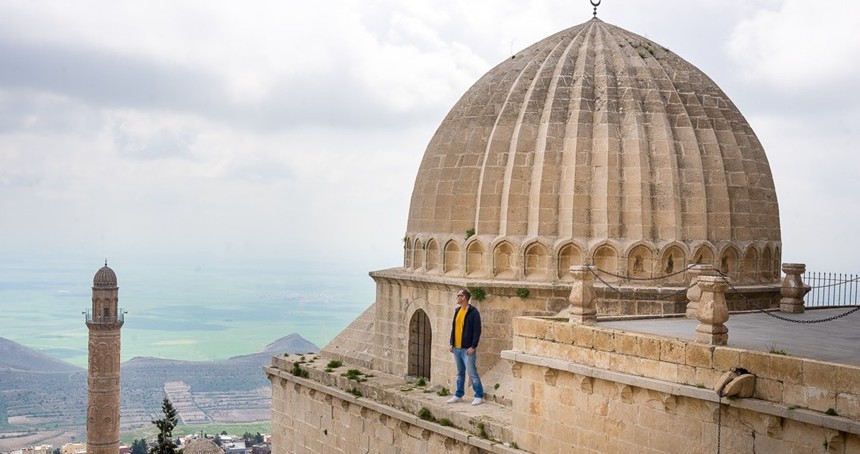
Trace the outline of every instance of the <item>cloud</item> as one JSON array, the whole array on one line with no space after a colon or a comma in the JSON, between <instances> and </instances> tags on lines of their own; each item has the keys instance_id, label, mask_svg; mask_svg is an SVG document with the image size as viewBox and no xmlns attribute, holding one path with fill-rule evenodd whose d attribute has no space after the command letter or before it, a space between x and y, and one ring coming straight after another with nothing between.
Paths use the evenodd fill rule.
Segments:
<instances>
[{"instance_id":1,"label":"cloud","mask_svg":"<svg viewBox=\"0 0 860 454\"><path fill-rule=\"evenodd\" d=\"M772 86L786 93L816 92L831 86L843 86L854 82L860 70L860 61L852 56L860 55L860 36L854 30L860 29L860 4L852 2L839 3L837 10L827 3L815 4L798 0L783 0L774 3L772 8L760 9L736 26L728 44L729 51L737 63L742 74L751 82L767 86Z\"/></svg>"},{"instance_id":2,"label":"cloud","mask_svg":"<svg viewBox=\"0 0 860 454\"><path fill-rule=\"evenodd\" d=\"M461 95L492 66L546 36L590 19L592 6L559 0L539 0L526 4L510 0L441 0L433 2L336 0L321 5L266 1L246 3L184 0L167 3L86 1L0 2L0 174L0 249L10 252L102 256L161 254L298 257L326 260L354 260L366 268L395 266L401 262L401 245L415 173L434 130ZM781 206L786 259L857 265L844 245L852 237L838 216L852 218L859 209L849 195L857 188L859 164L850 151L857 148L860 99L851 89L858 76L856 22L858 6L840 5L841 11L791 0L656 0L643 7L639 1L620 1L601 4L599 18L659 42L708 73L744 112L769 154Z\"/></svg>"}]
</instances>

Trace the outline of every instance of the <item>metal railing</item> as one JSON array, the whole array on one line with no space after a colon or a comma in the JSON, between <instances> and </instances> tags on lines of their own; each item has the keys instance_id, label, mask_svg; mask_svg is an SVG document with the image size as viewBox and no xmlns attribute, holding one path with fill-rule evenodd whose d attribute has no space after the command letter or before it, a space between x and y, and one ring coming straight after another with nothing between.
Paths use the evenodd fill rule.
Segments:
<instances>
[{"instance_id":1,"label":"metal railing","mask_svg":"<svg viewBox=\"0 0 860 454\"><path fill-rule=\"evenodd\" d=\"M93 315L89 309L83 312L85 316L85 322L88 324L105 324L103 325L111 324L120 323L124 322L124 316L125 312L120 307L117 313L110 316L98 315Z\"/></svg>"},{"instance_id":2,"label":"metal railing","mask_svg":"<svg viewBox=\"0 0 860 454\"><path fill-rule=\"evenodd\" d=\"M812 272L805 272L802 276L803 283L811 287L811 291L804 296L804 307L815 307L850 306L860 305L860 275L840 273Z\"/></svg>"}]
</instances>

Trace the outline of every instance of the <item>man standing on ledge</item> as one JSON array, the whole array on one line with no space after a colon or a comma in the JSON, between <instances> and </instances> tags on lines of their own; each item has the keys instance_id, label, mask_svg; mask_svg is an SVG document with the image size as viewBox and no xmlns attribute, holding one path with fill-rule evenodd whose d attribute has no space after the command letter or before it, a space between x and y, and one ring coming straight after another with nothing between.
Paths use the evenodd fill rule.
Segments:
<instances>
[{"instance_id":1,"label":"man standing on ledge","mask_svg":"<svg viewBox=\"0 0 860 454\"><path fill-rule=\"evenodd\" d=\"M479 310L470 304L471 293L464 288L457 293L457 300L458 306L455 310L450 338L449 351L451 351L457 368L456 387L455 395L446 402L451 403L460 402L464 395L465 375L468 373L475 396L472 405L479 405L483 403L483 389L476 365L476 350L481 336L481 322Z\"/></svg>"}]
</instances>

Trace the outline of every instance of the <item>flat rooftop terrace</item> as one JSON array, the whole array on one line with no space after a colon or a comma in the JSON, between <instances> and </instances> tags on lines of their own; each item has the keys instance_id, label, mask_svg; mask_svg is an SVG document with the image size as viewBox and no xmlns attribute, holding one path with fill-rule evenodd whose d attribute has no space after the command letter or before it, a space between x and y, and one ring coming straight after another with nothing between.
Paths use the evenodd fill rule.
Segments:
<instances>
[{"instance_id":1,"label":"flat rooftop terrace","mask_svg":"<svg viewBox=\"0 0 860 454\"><path fill-rule=\"evenodd\" d=\"M766 313L760 312L732 313L725 324L728 328L728 347L766 352L781 351L790 356L806 358L835 363L860 366L860 310L838 319L817 323L807 322L827 319L851 311L854 307L833 308L809 308L803 313L798 314L773 311ZM600 321L598 317L598 327L691 340L695 340L695 329L699 321L682 317Z\"/></svg>"}]
</instances>

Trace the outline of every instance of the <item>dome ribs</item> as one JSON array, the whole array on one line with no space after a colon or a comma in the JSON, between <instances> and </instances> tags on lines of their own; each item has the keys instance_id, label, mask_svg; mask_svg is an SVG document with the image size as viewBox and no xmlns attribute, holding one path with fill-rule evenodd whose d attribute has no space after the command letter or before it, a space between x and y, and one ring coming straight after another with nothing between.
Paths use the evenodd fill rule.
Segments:
<instances>
[{"instance_id":1,"label":"dome ribs","mask_svg":"<svg viewBox=\"0 0 860 454\"><path fill-rule=\"evenodd\" d=\"M534 154L527 205L529 209L528 216L528 225L523 233L529 236L556 235L559 218L558 205L560 173L560 156L564 151L564 127L567 120L571 95L570 88L573 83L570 73L575 66L575 61L570 58L571 51L580 49L584 33L577 33L565 43L560 43L552 53L561 52L560 57L554 60L556 64L543 70L542 74L552 73L549 79L549 84L539 122L536 141L533 145Z\"/></svg>"},{"instance_id":2,"label":"dome ribs","mask_svg":"<svg viewBox=\"0 0 860 454\"><path fill-rule=\"evenodd\" d=\"M667 104L680 104L680 98L676 95L664 66L669 55L667 50L656 44L634 34L612 27L620 35L619 45L628 56L638 55L642 66L634 66L635 79L640 89L641 124L645 129L646 138L643 151L649 158L641 163L647 170L647 183L643 183L642 210L646 211L645 203L649 202L651 229L644 232L644 238L649 238L656 244L663 244L687 238L685 231L692 225L706 225L704 183L701 179L701 173L691 169L700 168L701 163L696 154L686 153L686 157L676 145L677 140L673 133L672 120ZM686 207L702 207L691 214ZM687 182L691 183L687 191L682 191ZM676 114L683 110L678 107ZM643 188L647 185L649 193ZM692 178L687 180L689 174Z\"/></svg>"},{"instance_id":3,"label":"dome ribs","mask_svg":"<svg viewBox=\"0 0 860 454\"><path fill-rule=\"evenodd\" d=\"M592 155L591 165L593 173L590 188L592 193L590 209L591 213L591 229L589 234L590 240L602 240L622 237L621 215L622 201L622 185L623 177L621 167L621 127L620 122L617 83L611 61L607 59L605 42L597 34L593 44L595 53L594 76L594 97Z\"/></svg>"},{"instance_id":4,"label":"dome ribs","mask_svg":"<svg viewBox=\"0 0 860 454\"><path fill-rule=\"evenodd\" d=\"M619 154L620 158L619 167L621 173L620 186L620 201L619 212L621 229L619 238L637 240L654 238L654 228L652 216L656 204L652 196L651 156L649 150L648 130L643 109L643 93L648 93L647 78L640 77L642 71L647 71L645 61L639 58L630 58L619 45L619 40L626 40L611 27L604 25L600 31L605 42L604 50L611 64L617 88L619 101L617 113L619 118Z\"/></svg>"},{"instance_id":5,"label":"dome ribs","mask_svg":"<svg viewBox=\"0 0 860 454\"><path fill-rule=\"evenodd\" d=\"M567 109L567 118L561 150L559 173L558 215L559 223L556 234L562 238L587 238L590 232L591 214L591 193L588 188L592 173L591 168L593 132L593 80L594 54L590 50L589 42L594 38L589 34L583 34L581 43L573 64L573 77Z\"/></svg>"},{"instance_id":6,"label":"dome ribs","mask_svg":"<svg viewBox=\"0 0 860 454\"><path fill-rule=\"evenodd\" d=\"M500 111L494 112L495 122L483 146L483 156L478 184L474 225L478 234L507 235L508 221L511 208L510 200L513 194L524 194L526 179L521 175L515 174L516 169L521 173L528 163L525 155L518 153L517 146L522 140L521 136L534 132L529 128L523 129L522 125L530 107L530 95L539 79L540 67L546 60L546 52L535 52L535 55L520 59L527 61L524 65L506 73L511 82L500 86L508 87L507 91L496 93L497 97L505 97L490 105L495 110L501 105ZM523 219L523 213L516 213ZM514 206L524 207L524 203ZM529 88L522 89L527 83Z\"/></svg>"}]
</instances>

